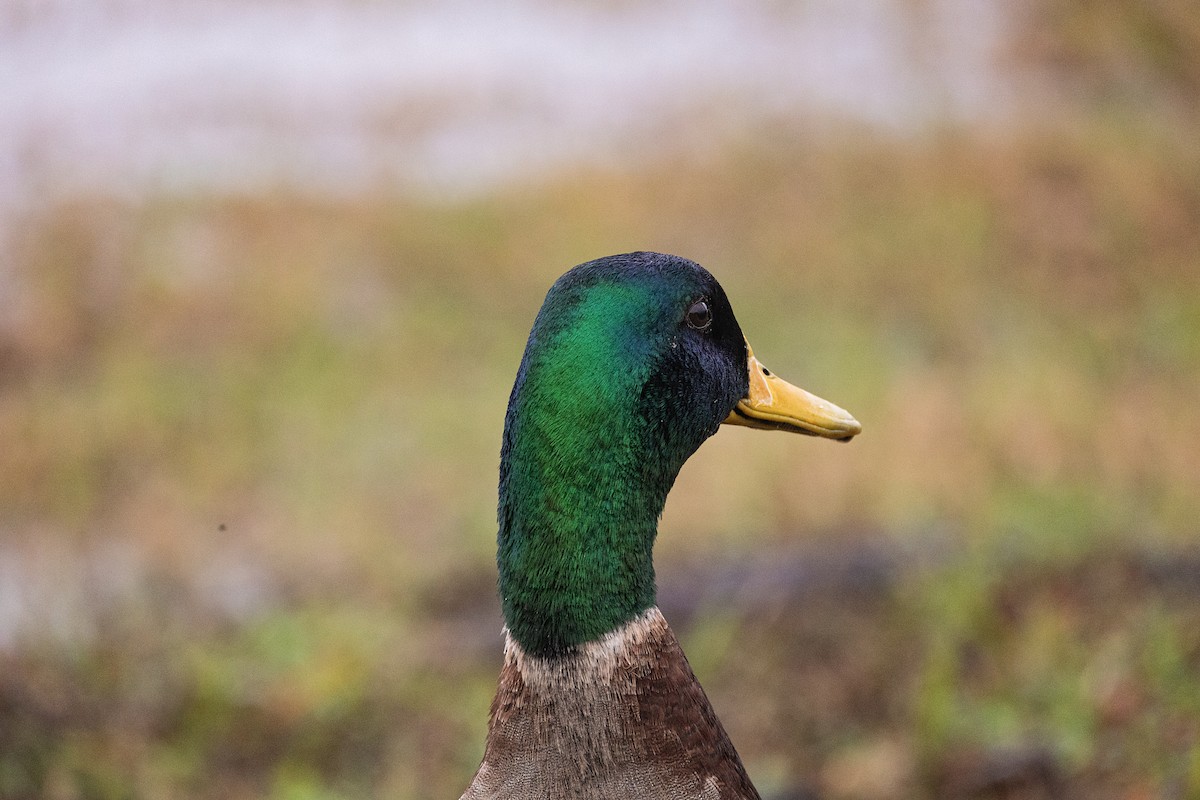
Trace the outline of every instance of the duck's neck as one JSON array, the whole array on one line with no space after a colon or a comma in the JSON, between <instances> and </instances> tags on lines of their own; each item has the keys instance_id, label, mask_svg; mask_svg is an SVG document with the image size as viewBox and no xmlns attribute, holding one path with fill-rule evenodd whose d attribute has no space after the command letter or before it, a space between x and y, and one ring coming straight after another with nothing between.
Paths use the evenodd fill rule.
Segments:
<instances>
[{"instance_id":1,"label":"duck's neck","mask_svg":"<svg viewBox=\"0 0 1200 800\"><path fill-rule=\"evenodd\" d=\"M665 471L650 464L657 459L637 458L635 450L622 451L621 442L575 430L560 433L554 442L530 424L506 447L501 466L498 560L501 598L508 631L528 654L550 657L568 651L571 647L601 638L651 607L655 601L655 579L652 555L658 520L678 468Z\"/></svg>"},{"instance_id":2,"label":"duck's neck","mask_svg":"<svg viewBox=\"0 0 1200 800\"><path fill-rule=\"evenodd\" d=\"M656 320L651 294L620 282L561 286L547 301L534 324L508 405L500 464L498 561L501 599L509 632L528 654L552 657L614 630L655 604L655 587L652 554L658 521L670 488L685 461L715 429L728 411L692 398L702 397L696 367L679 348L645 330Z\"/></svg>"}]
</instances>

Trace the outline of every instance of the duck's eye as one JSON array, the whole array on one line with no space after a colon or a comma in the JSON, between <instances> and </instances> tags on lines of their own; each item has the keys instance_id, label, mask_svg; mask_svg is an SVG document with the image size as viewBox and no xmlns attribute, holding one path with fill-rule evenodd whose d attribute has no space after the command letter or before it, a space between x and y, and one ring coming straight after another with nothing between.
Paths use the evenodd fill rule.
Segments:
<instances>
[{"instance_id":1,"label":"duck's eye","mask_svg":"<svg viewBox=\"0 0 1200 800\"><path fill-rule=\"evenodd\" d=\"M712 313L707 300L701 299L693 303L689 308L685 318L688 325L693 328L701 331L705 331L711 326L712 320Z\"/></svg>"}]
</instances>

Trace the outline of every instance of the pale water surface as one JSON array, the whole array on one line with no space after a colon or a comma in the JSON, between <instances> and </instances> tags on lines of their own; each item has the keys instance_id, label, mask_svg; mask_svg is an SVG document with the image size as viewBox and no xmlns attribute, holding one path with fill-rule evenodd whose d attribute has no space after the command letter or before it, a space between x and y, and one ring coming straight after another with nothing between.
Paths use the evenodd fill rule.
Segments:
<instances>
[{"instance_id":1,"label":"pale water surface","mask_svg":"<svg viewBox=\"0 0 1200 800\"><path fill-rule=\"evenodd\" d=\"M995 60L1006 36L996 0L817 0L761 3L714 0L649 0L645 2L384 2L380 0L174 0L12 0L0 10L0 201L8 205L80 191L139 193L148 189L253 189L280 182L321 191L352 191L379 184L429 190L470 191L574 162L619 160L672 147L703 148L764 116L803 119L833 114L906 129L946 119L976 121L1006 109L1012 94Z\"/></svg>"}]
</instances>

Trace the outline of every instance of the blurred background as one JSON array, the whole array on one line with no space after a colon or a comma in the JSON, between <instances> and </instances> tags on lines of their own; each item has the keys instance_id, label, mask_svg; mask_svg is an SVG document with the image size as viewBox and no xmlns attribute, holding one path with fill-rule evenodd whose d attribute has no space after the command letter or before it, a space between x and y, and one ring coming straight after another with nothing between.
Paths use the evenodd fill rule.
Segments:
<instances>
[{"instance_id":1,"label":"blurred background","mask_svg":"<svg viewBox=\"0 0 1200 800\"><path fill-rule=\"evenodd\" d=\"M724 429L686 466L666 509L657 549L661 604L763 795L810 798L1200 798L1200 17L1192 0L689 0L474 3L367 0L6 0L0 7L0 798L457 798L479 761L502 647L494 565L496 467L505 402L528 329L550 282L574 263L640 248L696 258L720 278L758 355L779 373L853 411L866 430L852 445Z\"/></svg>"}]
</instances>

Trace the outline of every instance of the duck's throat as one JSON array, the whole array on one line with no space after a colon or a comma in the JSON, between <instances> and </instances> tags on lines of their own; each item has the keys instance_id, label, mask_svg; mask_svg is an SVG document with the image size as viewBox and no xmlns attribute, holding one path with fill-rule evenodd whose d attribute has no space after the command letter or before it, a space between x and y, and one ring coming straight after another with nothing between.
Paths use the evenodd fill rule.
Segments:
<instances>
[{"instance_id":1,"label":"duck's throat","mask_svg":"<svg viewBox=\"0 0 1200 800\"><path fill-rule=\"evenodd\" d=\"M591 456L573 458L559 449L523 450L518 443L504 454L501 469L498 563L502 604L509 632L528 654L552 657L604 636L655 604L655 580L652 554L658 519L678 467L663 475L631 459L596 458L598 451L571 447L567 452Z\"/></svg>"}]
</instances>

